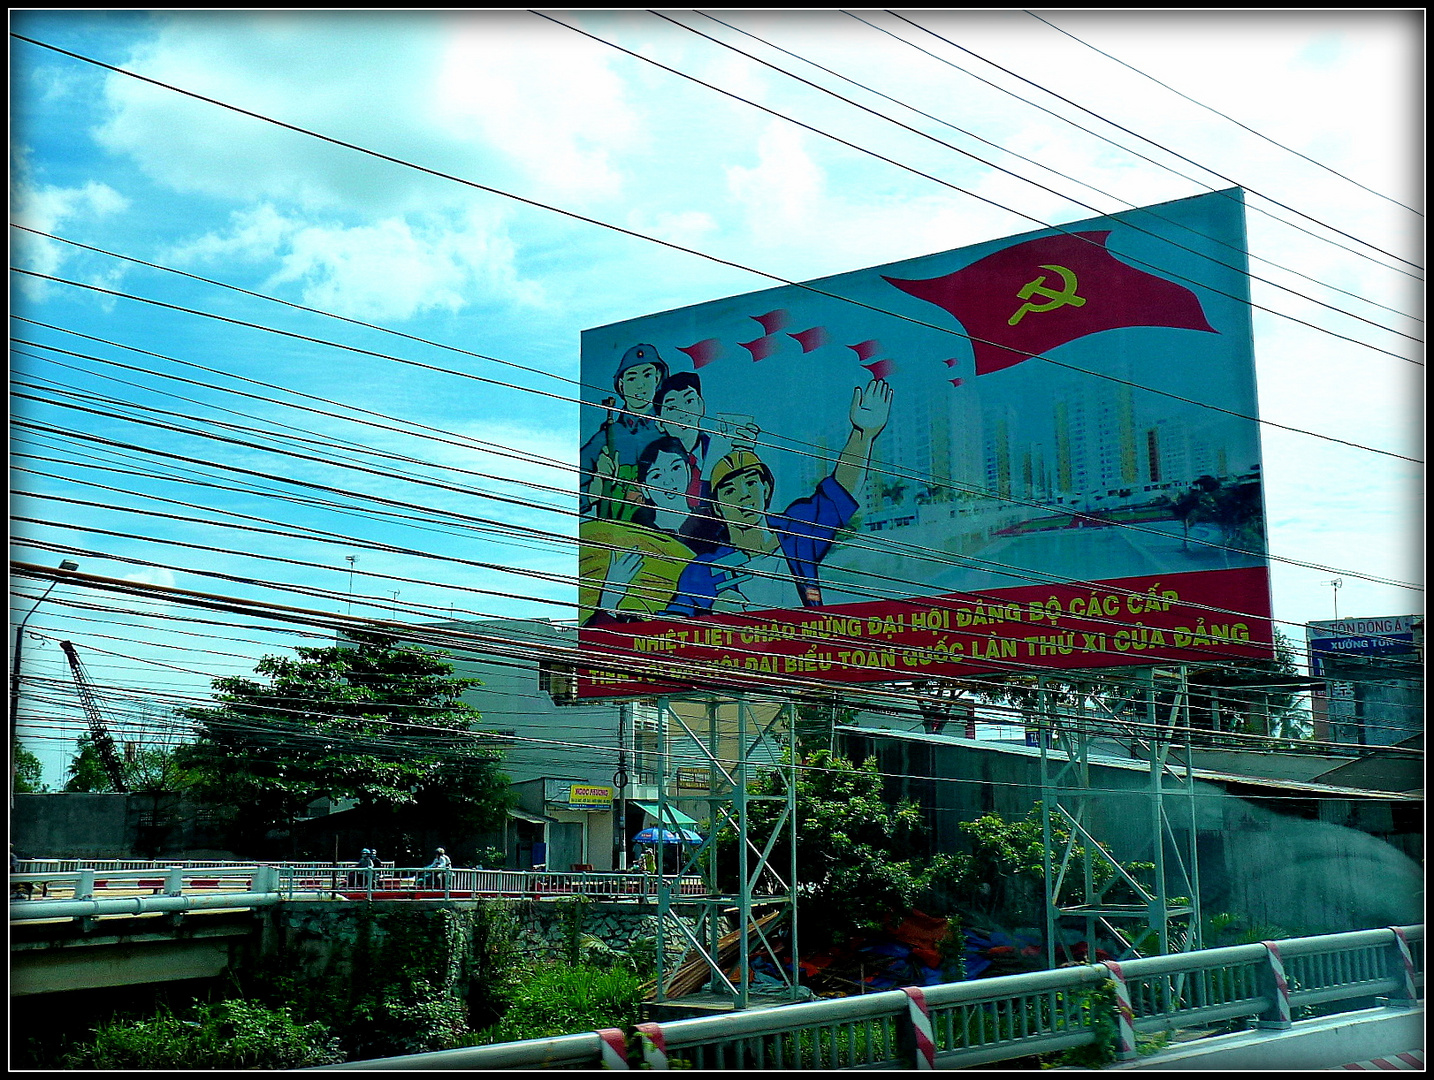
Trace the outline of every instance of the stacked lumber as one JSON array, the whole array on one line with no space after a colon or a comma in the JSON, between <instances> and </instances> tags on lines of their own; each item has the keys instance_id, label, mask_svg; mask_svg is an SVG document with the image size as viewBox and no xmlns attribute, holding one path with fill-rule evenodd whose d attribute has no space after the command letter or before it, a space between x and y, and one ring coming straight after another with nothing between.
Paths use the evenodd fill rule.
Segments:
<instances>
[{"instance_id":1,"label":"stacked lumber","mask_svg":"<svg viewBox=\"0 0 1434 1080\"><path fill-rule=\"evenodd\" d=\"M674 974L669 979L666 994L668 998L681 997L699 990L709 981L710 969L706 960L698 950L692 948ZM719 966L725 971L738 962L740 947L740 927L724 934L719 938L717 958ZM765 930L785 913L779 910L752 920L749 924L750 931L755 938L755 929ZM642 1000L656 1000L656 978L641 984Z\"/></svg>"}]
</instances>

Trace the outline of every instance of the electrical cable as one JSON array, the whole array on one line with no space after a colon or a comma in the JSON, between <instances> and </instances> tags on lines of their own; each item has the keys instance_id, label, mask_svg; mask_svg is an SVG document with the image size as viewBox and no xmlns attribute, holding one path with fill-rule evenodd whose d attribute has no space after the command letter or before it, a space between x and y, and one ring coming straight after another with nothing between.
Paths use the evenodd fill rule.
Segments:
<instances>
[{"instance_id":1,"label":"electrical cable","mask_svg":"<svg viewBox=\"0 0 1434 1080\"><path fill-rule=\"evenodd\" d=\"M386 607L387 603L386 601L381 601L380 598L373 598L377 601L374 607ZM86 554L86 552L80 552L75 549L70 549L70 554ZM967 681L972 681L973 684L980 680L964 680ZM148 565L164 565L162 564L145 564Z\"/></svg>"},{"instance_id":2,"label":"electrical cable","mask_svg":"<svg viewBox=\"0 0 1434 1080\"><path fill-rule=\"evenodd\" d=\"M499 444L485 443L484 447L489 450L547 466L568 471L575 471L571 465L558 462L552 459L538 457L531 455L525 455L508 447L503 447ZM1292 561L1282 556L1270 555L1266 552L1245 551L1241 549L1232 549L1228 545L1205 541L1195 538L1194 542L1199 546L1206 546L1224 551L1233 551L1239 554L1246 554L1268 558L1272 561L1283 562ZM1027 505L1031 507L1053 513L1071 513L1070 509L1066 507L1055 506L1033 500L1009 498L1004 500L1016 504ZM121 367L129 367L127 365L65 350L52 346L41 346L41 347L73 356L96 360L102 363L111 363ZM901 475L908 478L929 483L943 478L931 478L918 473L902 471L900 472L888 470L885 474L894 476ZM940 561L948 563L952 561L946 553L938 552L934 549L918 549L908 546L904 548L909 554L920 557L923 551L927 553L937 552ZM1151 532L1159 536L1164 536L1159 530L1154 530L1143 527L1136 523L1124 522L1111 523L1123 529L1132 529L1138 532ZM511 481L517 483L525 483L531 487L564 495L568 494L565 490L527 482ZM495 477L491 474L479 473L472 471L443 466L459 472L463 472L491 479L500 479L507 480L507 478ZM1314 568L1333 573L1349 573L1357 577L1361 575L1351 571L1343 571L1338 569L1320 566ZM976 493L991 496L995 494L987 490L972 487L969 489ZM992 566L1003 570L1008 569L1015 569L1005 564L991 563ZM963 563L979 564L986 560L974 560L967 558ZM777 445L769 441L757 443L756 445L773 446ZM167 378L180 378L160 373L155 373ZM803 453L802 451L784 447L796 453ZM901 542L888 540L887 545ZM333 415L320 410L314 410L327 415ZM199 384L211 386L216 389L221 389L211 384ZM546 504L528 504L536 507ZM946 482L955 483L948 478L945 478ZM340 407L353 408L352 406L344 405ZM193 380L179 380L193 383ZM374 425L382 428L386 425ZM963 489L970 485L961 485ZM557 512L569 512L564 509ZM362 423L369 423L365 421L356 421ZM334 401L329 404L339 404ZM236 393L243 393L238 391L232 391ZM206 434L206 437L213 437Z\"/></svg>"},{"instance_id":3,"label":"electrical cable","mask_svg":"<svg viewBox=\"0 0 1434 1080\"><path fill-rule=\"evenodd\" d=\"M704 39L728 49L755 62L763 65L771 69L812 88L827 94L853 107L885 120L894 125L969 158L989 168L1034 186L1045 192L1081 207L1098 216L1103 216L1099 208L1033 179L1022 175L998 165L920 129L904 123L893 117L848 98L828 88L804 78L795 73L763 59L710 35L706 34L694 27L688 26L669 15L649 9L650 13L672 24L688 31ZM1127 223L1129 227L1138 232L1164 240L1180 250L1195 254L1201 258L1207 259L1223 269L1232 270L1250 279L1283 291L1302 299L1337 313L1342 314L1371 326L1417 342L1422 340L1414 335L1407 334L1394 328L1307 295L1287 286L1252 273L1246 268L1221 261L1213 256L1172 240L1168 239L1132 223ZM1290 315L1254 303L1244 298L1216 289L1202 282L1201 285L1220 295L1233 299L1256 310L1261 310L1302 324L1308 327L1314 325ZM1222 247L1228 247L1244 256L1249 257L1250 253L1218 239L1199 233L1195 230L1183 225L1177 226L1203 239L1211 240ZM1132 204L1126 204L1133 209L1140 209L1150 216L1170 224L1169 220L1149 209L1136 207ZM937 182L967 194L974 194L965 189L953 184L938 179ZM729 24L700 12L696 12L730 29L737 29ZM892 159L884 159L924 176L929 175L897 162ZM1043 227L1054 228L1036 218L1022 214ZM1419 366L1423 366L1421 362L1409 357L1402 357L1405 361ZM764 40L745 31L737 30L737 32L742 33L759 41ZM1195 283L1195 279L1187 277L1179 278L1188 282ZM1013 208L996 203L1009 210ZM829 133L821 132L831 137ZM600 41L604 39L594 38ZM808 130L820 130L814 128ZM763 41L764 44L771 44ZM1060 231L1064 232L1063 227Z\"/></svg>"},{"instance_id":4,"label":"electrical cable","mask_svg":"<svg viewBox=\"0 0 1434 1080\"><path fill-rule=\"evenodd\" d=\"M249 110L170 84L121 68L111 65L69 50L17 34L10 35L17 39L70 57L162 88L256 119L345 148L353 150L395 164L414 169L439 178L448 180L504 197L529 205L554 212L593 224L637 238L647 240L675 250L680 250L717 263L750 272L785 284L800 287L815 292L821 293L809 285L792 281L738 264L688 248L609 223L604 222L570 211L559 208L489 186L484 185L433 169L408 161L332 137L318 132L285 122L269 116ZM1313 327L1326 333L1330 333L1337 337L1392 356L1399 355L1379 348L1368 343L1336 334L1323 328ZM558 24L599 41L603 40L544 14L534 11L533 13ZM884 313L922 325L926 325L950 333L957 333L947 328L943 328L904 316L896 316L892 313ZM674 69L668 69L674 73L698 82L702 81ZM864 307L869 306L847 298L837 297L835 298ZM632 52L631 55L650 63L657 63L648 58ZM714 87L709 87L729 96L738 96ZM1032 357L1054 363L1049 357ZM769 111L763 106L748 102L756 107ZM980 340L958 333L960 336L966 337L970 340ZM1015 213L1021 213L1006 207L1001 207ZM614 48L622 49L610 43L604 42ZM977 198L981 198L985 201L983 197L967 192ZM1044 228L1052 227L1041 223ZM862 152L871 153L863 149Z\"/></svg>"},{"instance_id":5,"label":"electrical cable","mask_svg":"<svg viewBox=\"0 0 1434 1080\"><path fill-rule=\"evenodd\" d=\"M1036 159L1027 156L870 86L747 30L702 11L695 13L867 92L977 141L999 152L1076 184L1094 193L1120 202L1130 210L1140 210L1157 219L1212 241L1245 257L1269 265L1326 289L1418 323L1423 323L1424 319L1313 277L1293 268L1273 261L1155 213L1151 207L1143 207L1072 176Z\"/></svg>"},{"instance_id":6,"label":"electrical cable","mask_svg":"<svg viewBox=\"0 0 1434 1080\"><path fill-rule=\"evenodd\" d=\"M892 580L903 581L903 583L916 585L924 590L926 587L918 582L913 582L906 579L889 579ZM548 534L548 539L561 539L553 534ZM566 538L560 538L569 542L572 540ZM440 557L434 556L429 553L429 557ZM509 569L507 566L503 569ZM579 580L579 584L583 583Z\"/></svg>"},{"instance_id":7,"label":"electrical cable","mask_svg":"<svg viewBox=\"0 0 1434 1080\"><path fill-rule=\"evenodd\" d=\"M530 504L523 500L516 500L501 496L497 496L490 494L485 494L484 497L495 498L501 501L510 501L518 503L520 505L528 505L539 506L545 509L549 512L558 513L564 513L577 516L577 512L548 506L543 506L543 504ZM189 430L188 433L198 435L204 438L215 439L225 442L236 442L241 445L253 445L245 443L243 440L233 440L218 436L211 432ZM880 577L887 580L893 580L902 582L906 584L911 584L916 585L925 592L929 592L930 587L920 582L913 582L908 579L890 578L886 575L877 575L869 573L864 576L871 577ZM441 488L463 492L465 489L455 488L451 485L446 485L436 481L428 480L417 481L418 482ZM314 460L311 455L298 454L297 452L284 450L272 451L292 456ZM460 517L471 520L475 520L486 523L488 519L472 519L467 515L457 515L450 511L438 511L451 516ZM412 504L403 503L392 500L377 500L380 501L416 509L420 509ZM1084 586L1088 585L1093 586L1097 583L1087 581L1083 581L1076 579L1071 579L1068 584L1072 583ZM1040 583L1052 583L1053 579L1048 575L1043 575L1038 578L1034 579ZM1340 572L1348 574L1355 577L1369 577L1364 575L1351 571L1336 571L1331 572ZM1387 582L1385 583L1399 585L1416 589L1417 592L1417 586L1413 586L1408 583L1398 582ZM36 428L34 424L21 421L18 426L25 428ZM1019 570L1019 568L1012 567L1008 564L994 564L1004 569ZM81 411L94 412L97 410L85 409L83 407L66 404L66 407L80 408ZM546 539L557 539L557 534L548 533L544 535ZM96 436L86 436L86 438L103 442L111 441L100 439ZM149 424L150 426L154 426L154 422L138 420L133 422ZM1276 561L1287 562L1293 561L1286 559L1280 557L1273 557ZM612 545L594 545L589 541L589 546L604 546L612 551ZM977 563L990 562L985 560L967 560L965 561ZM171 456L159 451L155 451L151 450L151 452L167 456ZM314 487L315 486L324 487L323 485L314 485L305 483L304 486ZM185 460L197 460L182 457L184 455L174 455L182 458ZM272 479L277 478L270 474L259 474L268 476ZM297 482L292 478L286 478L291 483ZM362 471L373 471L354 466ZM26 397L29 395L18 394L17 397ZM253 470L239 470L241 471L253 473ZM1331 568L1319 567L1315 568L1328 570ZM334 489L325 487L325 490L336 490ZM972 593L972 595L985 595L978 593ZM1235 612L1235 614L1249 614L1243 613ZM1212 608L1211 610L1224 610ZM572 541L565 538L566 542ZM128 446L131 444L120 444ZM422 508L426 510L432 508ZM104 415L102 410L99 412ZM186 429L176 429L179 430L188 430ZM1210 545L1213 546L1222 546L1220 545Z\"/></svg>"},{"instance_id":8,"label":"electrical cable","mask_svg":"<svg viewBox=\"0 0 1434 1080\"><path fill-rule=\"evenodd\" d=\"M1408 265L1422 271L1423 267L1419 264L1384 249L1331 225L1267 195L1255 189L1244 186L1215 170L1201 164L1157 142L1139 134L1065 97L992 61L969 49L958 44L909 18L889 9L885 9L886 13L914 27L979 60L1035 88L1040 90L1109 125L1155 147L1212 175L1227 183L1240 187L1273 204L1294 213L1303 218L1328 230L1353 241L1381 254L1386 255ZM1043 109L1051 115L1063 120L1068 123L1072 122L1056 113ZM1292 227L1299 227L1283 219L1275 217L1274 219ZM1396 267L1391 267L1381 263L1385 268L1408 274L1408 271L1401 271ZM1034 106L1036 104L1025 99L1019 98L1023 101ZM890 35L899 40L906 41L897 35ZM1361 253L1345 248L1353 254ZM1102 141L1112 142L1112 145L1117 145L1107 138ZM1416 277L1422 276L1410 274L1409 276ZM865 23L871 27L875 24ZM858 19L858 21L866 22L866 20ZM1121 147L1129 152L1129 148ZM851 15L850 11L844 13ZM912 44L908 40L906 44ZM1148 158L1144 160L1153 160Z\"/></svg>"},{"instance_id":9,"label":"electrical cable","mask_svg":"<svg viewBox=\"0 0 1434 1080\"><path fill-rule=\"evenodd\" d=\"M872 729L857 729L863 736L867 736L867 731ZM1258 783L1258 778L1249 778L1251 783ZM523 741L546 741L544 740L530 740L524 739ZM950 778L931 778L934 779L952 779ZM879 734L879 732L873 731L873 734ZM585 744L577 744L580 745L587 745ZM695 758L694 758L694 760L700 760ZM35 569L41 569L40 567ZM1199 728L1194 730L1200 730ZM608 747L603 749L609 749ZM914 778L919 778L917 777L911 777ZM1020 786L1025 786L1023 785L1017 785ZM1082 790L1087 790L1085 789L1079 789ZM569 743L568 745L573 745ZM891 775L896 775L895 773ZM1293 796L1289 798L1294 798Z\"/></svg>"},{"instance_id":10,"label":"electrical cable","mask_svg":"<svg viewBox=\"0 0 1434 1080\"><path fill-rule=\"evenodd\" d=\"M1227 545L1201 541L1197 539L1195 542L1200 545L1218 548L1222 550L1233 550L1242 553L1271 559L1273 561L1288 562L1294 565L1298 565L1320 570L1326 572L1341 574L1347 574L1351 576L1360 577L1366 576L1353 571L1346 571L1335 568L1305 563L1295 560L1291 560L1285 557L1269 555L1267 552L1251 552L1240 549L1230 549ZM1072 513L1071 509L1067 507L1055 506L1028 499L1022 499L1006 496L1003 501L1030 506L1050 512L1061 513ZM937 478L925 477L919 474L913 473L909 473L905 470L886 469L885 474L893 476L906 475L916 479L943 481L947 484L952 484L956 486L958 490L974 490L979 492L983 489L976 488L972 488L971 485L957 484L949 478ZM1128 529L1132 529L1139 532L1148 532L1153 531L1158 533L1158 530L1149 530L1135 523L1127 522L1115 522L1114 524L1121 528ZM1412 462L1416 460L1399 455L1384 451L1372 451L1378 453L1388 453L1392 456L1399 457ZM1388 582L1386 583L1398 585L1405 587L1415 587L1408 583L1400 582ZM399 358L385 357L382 354L374 354L383 358L392 359L397 359ZM768 441L759 445L778 445ZM398 360L402 363L409 363L410 361ZM1330 441L1343 442L1345 440L1332 440ZM614 410L626 413L627 410ZM561 466L566 468L571 469L571 466ZM478 378L475 375L469 377ZM685 427L691 425L682 424ZM1372 449L1365 446L1364 449ZM799 450L793 452L802 453ZM276 332L283 333L282 331L274 331ZM1316 436L1319 437L1328 438L1323 436ZM554 467L559 467L554 463ZM557 395L547 395L550 396L559 396ZM1243 418L1250 419L1248 416ZM1267 420L1262 422L1269 423ZM206 435L205 437L214 437Z\"/></svg>"},{"instance_id":11,"label":"electrical cable","mask_svg":"<svg viewBox=\"0 0 1434 1080\"><path fill-rule=\"evenodd\" d=\"M727 90L675 68L655 60L651 57L636 51L627 49L620 45L548 15L529 9L541 17L572 30L577 33L632 57L638 59L721 94L742 102L755 108L793 124L803 129L824 137L847 147L929 180L953 191L957 191L976 199L993 207L1001 209L1034 223L1041 229L1052 229L1066 236L1079 239L1084 243L1090 244L1094 248L1103 248L1103 245L1065 227L1052 225L1024 212L977 193L969 189L945 180L915 167L904 164L890 157L845 139L825 130L796 119L788 114L783 113L738 94ZM1358 338L1350 337L1279 311L1275 309L1271 309L1255 304L1247 298L1224 292L1215 288L1207 282L1199 281L1163 268L1157 268L1152 264L1128 257L1130 262L1153 269L1158 269L1163 273L1182 281L1197 285L1208 290L1235 300L1243 305L1270 313L1342 340L1421 366L1419 362L1379 347ZM1418 339L1358 316L1351 316L1359 320L1411 339L1417 341ZM723 42L717 42L728 48L740 53L745 56L751 56ZM709 36L685 26L692 32L704 37ZM1180 246L1172 241L1162 238L1176 247ZM1243 276L1251 276L1247 270L1241 272ZM933 139L935 138L918 131L917 133ZM838 97L834 91L825 91ZM1043 356L1038 359L1049 360ZM718 40L709 37L709 40ZM663 18L667 16L658 16Z\"/></svg>"},{"instance_id":12,"label":"electrical cable","mask_svg":"<svg viewBox=\"0 0 1434 1080\"><path fill-rule=\"evenodd\" d=\"M1074 41L1134 73L1158 85L1177 96L1214 114L1265 141L1367 192L1422 217L1426 216L1422 211L1365 185L1324 163L1276 140L1258 130L1183 92L1142 70L1095 46L1034 12L1027 9L1025 13Z\"/></svg>"},{"instance_id":13,"label":"electrical cable","mask_svg":"<svg viewBox=\"0 0 1434 1080\"><path fill-rule=\"evenodd\" d=\"M591 658L585 657L584 654L579 653L574 663L583 664L592 663ZM212 574L212 572L196 571L207 577L212 577L234 579L228 575L216 574ZM1119 677L1110 678L1107 673L1103 673L1102 681L1110 681L1110 683L1119 683ZM408 634L419 633L420 630L426 630L426 628L421 628L407 627L404 633ZM870 687L862 687L862 691L870 691ZM898 700L906 700L902 696L898 696ZM604 658L604 663L608 663L609 658ZM830 694L830 688L827 688L827 694ZM458 636L463 638L463 635ZM242 580L243 578L237 578Z\"/></svg>"}]
</instances>

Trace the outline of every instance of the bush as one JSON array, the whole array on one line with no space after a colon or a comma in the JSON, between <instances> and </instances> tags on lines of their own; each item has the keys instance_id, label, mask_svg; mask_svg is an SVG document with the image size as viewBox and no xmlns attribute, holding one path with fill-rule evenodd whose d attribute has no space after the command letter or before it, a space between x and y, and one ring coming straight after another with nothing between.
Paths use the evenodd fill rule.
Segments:
<instances>
[{"instance_id":1,"label":"bush","mask_svg":"<svg viewBox=\"0 0 1434 1080\"><path fill-rule=\"evenodd\" d=\"M367 998L356 1006L349 1028L350 1037L361 1059L423 1053L452 1048L464 1044L468 1037L467 1010L462 1002L443 990L419 981L403 987L392 986L380 996Z\"/></svg>"},{"instance_id":2,"label":"bush","mask_svg":"<svg viewBox=\"0 0 1434 1080\"><path fill-rule=\"evenodd\" d=\"M164 1008L150 1020L116 1020L97 1028L94 1041L66 1054L65 1067L104 1070L133 1069L293 1069L342 1062L337 1039L330 1037L327 1027L319 1023L301 1024L295 1021L286 1007L276 1010L234 999L214 1005L195 1005L191 1011L193 1019L181 1019Z\"/></svg>"},{"instance_id":3,"label":"bush","mask_svg":"<svg viewBox=\"0 0 1434 1080\"><path fill-rule=\"evenodd\" d=\"M486 1042L501 1042L573 1034L608 1027L629 1028L636 1024L640 991L638 975L622 967L603 969L582 965L557 965L536 971L514 991L511 1002L501 1021L485 1033Z\"/></svg>"}]
</instances>

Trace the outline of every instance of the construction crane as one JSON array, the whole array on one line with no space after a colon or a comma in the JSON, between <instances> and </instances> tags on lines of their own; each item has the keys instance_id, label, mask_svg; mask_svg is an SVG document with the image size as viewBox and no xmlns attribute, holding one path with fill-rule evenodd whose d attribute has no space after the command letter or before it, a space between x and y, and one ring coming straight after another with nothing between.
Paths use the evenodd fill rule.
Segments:
<instances>
[{"instance_id":1,"label":"construction crane","mask_svg":"<svg viewBox=\"0 0 1434 1080\"><path fill-rule=\"evenodd\" d=\"M63 640L59 644L71 667L74 680L87 719L91 740L98 753L115 791L124 792L128 790L122 765L113 740L109 733L100 710L96 693L72 643Z\"/></svg>"}]
</instances>

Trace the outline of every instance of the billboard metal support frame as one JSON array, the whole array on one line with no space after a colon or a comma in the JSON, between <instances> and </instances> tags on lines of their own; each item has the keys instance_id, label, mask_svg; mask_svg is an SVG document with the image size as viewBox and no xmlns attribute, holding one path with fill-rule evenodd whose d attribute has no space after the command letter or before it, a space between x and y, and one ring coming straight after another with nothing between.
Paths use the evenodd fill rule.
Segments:
<instances>
[{"instance_id":1,"label":"billboard metal support frame","mask_svg":"<svg viewBox=\"0 0 1434 1080\"><path fill-rule=\"evenodd\" d=\"M1190 751L1190 692L1187 666L1137 669L1132 692L1112 707L1096 697L1097 685L1075 682L1070 701L1062 701L1046 675L1037 679L1037 706L1042 784L1042 826L1047 964L1056 965L1062 919L1082 919L1089 963L1095 961L1097 928L1122 944L1122 959L1144 952L1188 951L1202 947L1193 755ZM1153 882L1147 886L1104 849L1091 831L1090 755L1094 739L1122 734L1134 741L1130 749L1148 764L1147 794ZM1078 848L1083 850L1079 902L1060 902ZM1170 814L1179 809L1166 796L1180 796L1186 815L1187 842L1182 852ZM1121 882L1138 898L1134 903L1111 903L1105 895ZM1183 895L1171 897L1167 857L1174 862ZM1122 711L1142 714L1144 734L1120 721ZM1170 712L1161 720L1159 680L1169 684ZM1169 760L1171 752L1184 739L1184 772ZM1069 834L1058 852L1054 841L1057 826ZM1096 865L1106 866L1104 880L1097 880ZM1172 922L1184 927L1174 935L1172 948Z\"/></svg>"},{"instance_id":2,"label":"billboard metal support frame","mask_svg":"<svg viewBox=\"0 0 1434 1080\"><path fill-rule=\"evenodd\" d=\"M747 697L721 698L710 696L696 700L705 701L706 732L695 730L673 709L670 697L657 699L658 766L657 794L660 828L678 829L677 819L668 813L679 794L678 770L682 762L702 762L707 775L708 834L689 856L679 856L676 877L659 872L658 891L656 1001L664 1002L676 971L667 972L666 949L669 932L676 931L708 967L707 990L730 996L735 1010L749 1007L753 953L765 951L775 959L773 926L759 927L753 921L754 908L783 907L792 963L790 978L779 963L774 964L789 1000L800 998L796 898L796 857L797 707L794 701L781 702L768 720L760 721ZM717 836L725 825L737 839L737 891L720 889ZM738 919L735 982L721 964L722 915L734 908ZM759 800L781 804L768 835L753 833L750 809ZM734 705L733 756L723 761L721 705ZM682 895L682 877L695 872L702 876L707 890L703 896ZM790 852L788 865L779 870L772 855L785 832ZM770 776L776 794L753 794L753 784ZM697 926L690 928L678 916L694 916Z\"/></svg>"}]
</instances>

